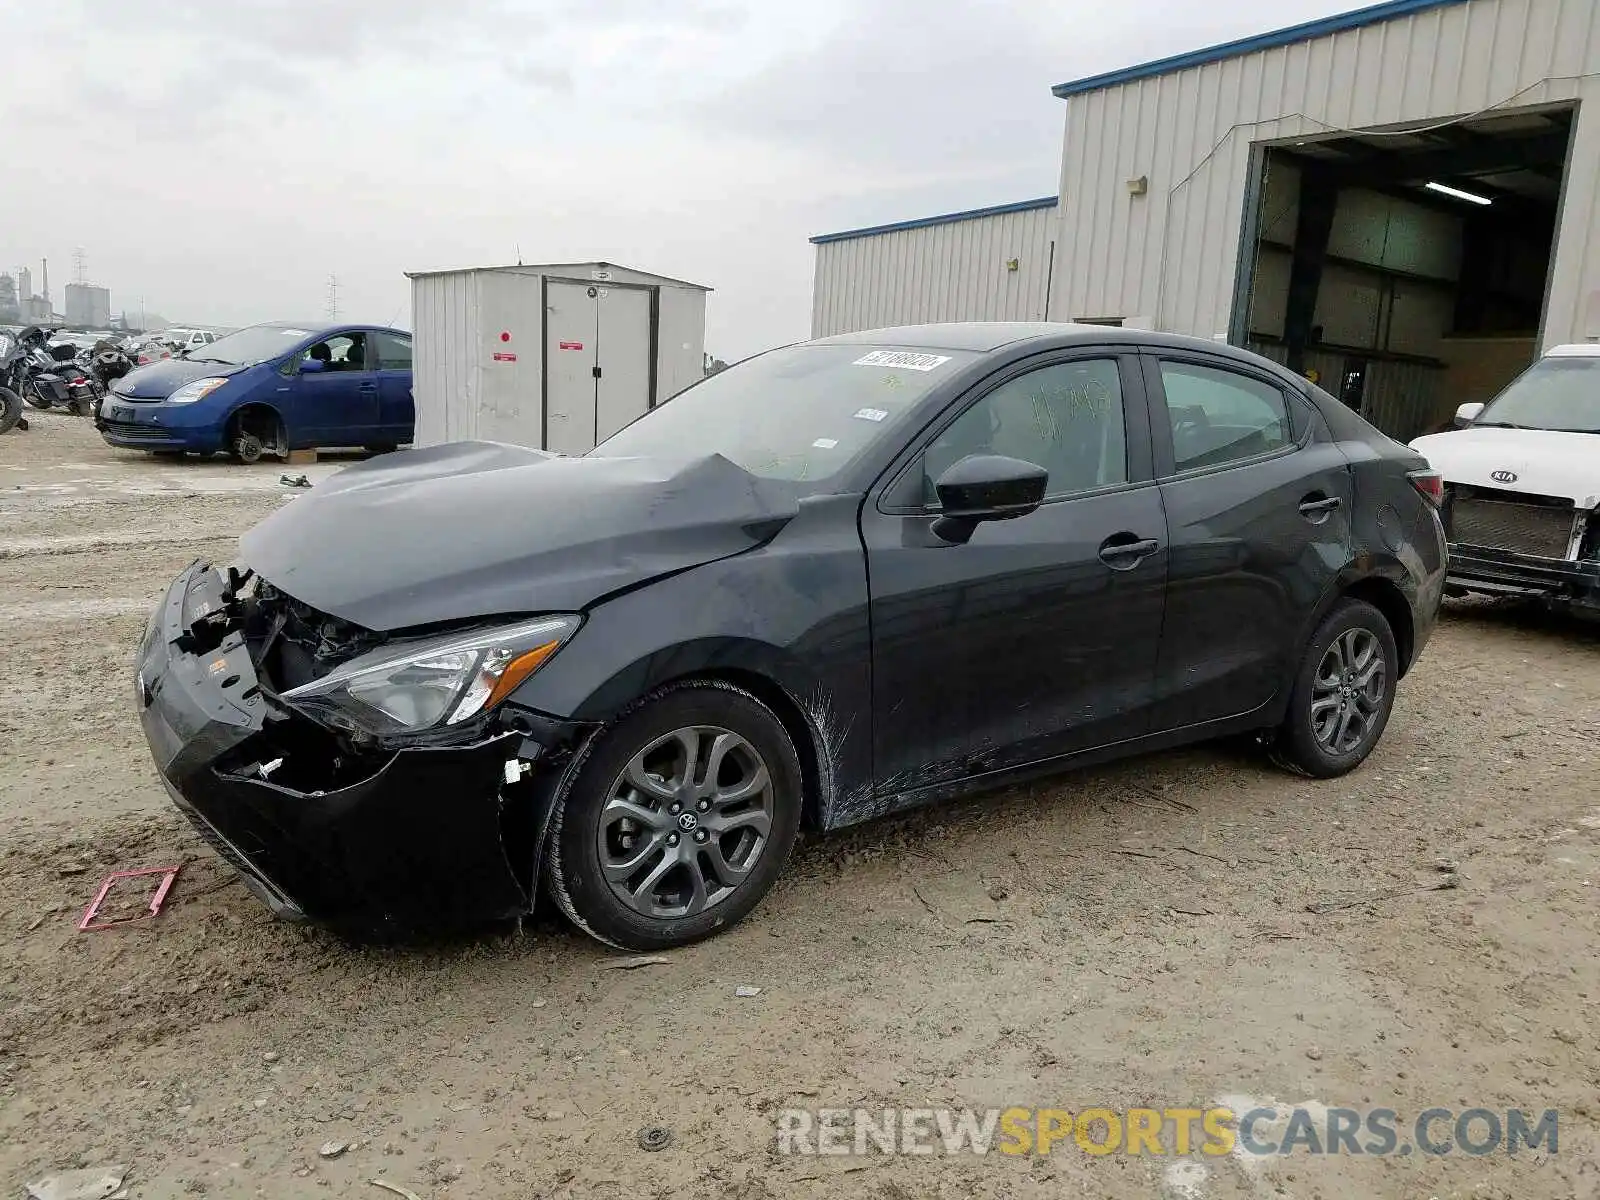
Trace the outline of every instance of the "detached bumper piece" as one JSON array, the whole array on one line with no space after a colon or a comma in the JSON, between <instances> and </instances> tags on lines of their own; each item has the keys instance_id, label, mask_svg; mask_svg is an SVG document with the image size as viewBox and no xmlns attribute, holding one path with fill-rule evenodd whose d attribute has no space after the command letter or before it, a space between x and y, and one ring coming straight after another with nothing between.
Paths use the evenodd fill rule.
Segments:
<instances>
[{"instance_id":1,"label":"detached bumper piece","mask_svg":"<svg viewBox=\"0 0 1600 1200\"><path fill-rule=\"evenodd\" d=\"M141 722L160 774L175 803L200 834L274 912L285 918L311 920L364 936L440 930L521 915L531 908L534 863L528 836L507 836L542 824L551 788L539 768L549 757L520 733L495 733L469 745L416 747L364 755L263 692L223 575L195 563L172 585L151 621L141 650L137 689ZM508 785L507 761L531 759L535 771ZM510 852L527 859L519 873Z\"/></svg>"},{"instance_id":2,"label":"detached bumper piece","mask_svg":"<svg viewBox=\"0 0 1600 1200\"><path fill-rule=\"evenodd\" d=\"M1543 597L1584 606L1600 607L1600 561L1549 558L1472 545L1450 544L1449 581L1479 591L1499 594Z\"/></svg>"}]
</instances>

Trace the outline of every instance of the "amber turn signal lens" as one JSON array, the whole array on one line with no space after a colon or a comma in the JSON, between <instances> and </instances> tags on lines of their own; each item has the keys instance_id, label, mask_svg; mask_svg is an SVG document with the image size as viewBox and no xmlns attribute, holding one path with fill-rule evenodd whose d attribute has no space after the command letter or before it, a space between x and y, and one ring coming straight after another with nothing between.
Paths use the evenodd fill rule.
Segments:
<instances>
[{"instance_id":1,"label":"amber turn signal lens","mask_svg":"<svg viewBox=\"0 0 1600 1200\"><path fill-rule=\"evenodd\" d=\"M519 655L507 665L483 706L485 710L494 708L560 647L561 641L552 641Z\"/></svg>"}]
</instances>

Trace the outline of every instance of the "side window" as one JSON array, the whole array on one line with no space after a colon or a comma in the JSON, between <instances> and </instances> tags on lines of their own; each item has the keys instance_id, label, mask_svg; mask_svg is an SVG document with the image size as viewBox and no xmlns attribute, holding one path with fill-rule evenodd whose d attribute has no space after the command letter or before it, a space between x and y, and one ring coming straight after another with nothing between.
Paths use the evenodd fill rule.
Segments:
<instances>
[{"instance_id":1,"label":"side window","mask_svg":"<svg viewBox=\"0 0 1600 1200\"><path fill-rule=\"evenodd\" d=\"M412 348L410 339L381 331L374 334L374 340L377 351L377 368L381 370L409 370L412 366Z\"/></svg>"},{"instance_id":2,"label":"side window","mask_svg":"<svg viewBox=\"0 0 1600 1200\"><path fill-rule=\"evenodd\" d=\"M996 454L1033 463L1048 471L1047 498L1062 497L1128 481L1127 446L1122 393L1117 361L1109 358L1066 362L1043 367L1009 380L971 406L931 442L924 456L924 502L937 504L936 482L946 469L971 454Z\"/></svg>"},{"instance_id":3,"label":"side window","mask_svg":"<svg viewBox=\"0 0 1600 1200\"><path fill-rule=\"evenodd\" d=\"M360 333L334 335L309 347L304 353L303 358L322 360L325 365L324 370L343 372L364 370L365 337Z\"/></svg>"},{"instance_id":4,"label":"side window","mask_svg":"<svg viewBox=\"0 0 1600 1200\"><path fill-rule=\"evenodd\" d=\"M1160 367L1173 440L1175 469L1180 472L1246 459L1286 448L1293 442L1285 396L1279 388L1226 370L1182 362L1162 361Z\"/></svg>"}]
</instances>

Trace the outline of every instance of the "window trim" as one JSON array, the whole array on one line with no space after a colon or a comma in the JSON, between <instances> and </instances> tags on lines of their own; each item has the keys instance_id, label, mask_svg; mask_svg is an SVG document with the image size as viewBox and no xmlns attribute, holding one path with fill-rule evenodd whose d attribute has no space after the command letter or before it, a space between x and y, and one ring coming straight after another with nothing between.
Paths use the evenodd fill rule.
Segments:
<instances>
[{"instance_id":1,"label":"window trim","mask_svg":"<svg viewBox=\"0 0 1600 1200\"><path fill-rule=\"evenodd\" d=\"M875 506L882 515L927 517L943 511L938 505L895 503L895 496L908 490L908 473L921 470L927 448L947 428L1005 384L1034 371L1079 361L1109 359L1117 365L1122 404L1128 479L1123 482L1044 499L1041 508L1148 486L1154 481L1149 411L1137 348L1118 344L1054 349L1017 360L989 374L960 393L903 445L887 475L887 482L878 487ZM916 494L922 495L919 479Z\"/></svg>"},{"instance_id":2,"label":"window trim","mask_svg":"<svg viewBox=\"0 0 1600 1200\"><path fill-rule=\"evenodd\" d=\"M1267 462L1296 453L1305 448L1314 435L1314 426L1303 413L1297 414L1290 389L1280 380L1250 365L1191 351L1148 347L1141 355L1150 410L1150 430L1156 477L1161 482L1190 479ZM1276 390L1282 398L1291 441L1283 447L1247 457L1178 471L1171 431L1171 419L1161 366L1163 362L1186 364L1234 375Z\"/></svg>"}]
</instances>

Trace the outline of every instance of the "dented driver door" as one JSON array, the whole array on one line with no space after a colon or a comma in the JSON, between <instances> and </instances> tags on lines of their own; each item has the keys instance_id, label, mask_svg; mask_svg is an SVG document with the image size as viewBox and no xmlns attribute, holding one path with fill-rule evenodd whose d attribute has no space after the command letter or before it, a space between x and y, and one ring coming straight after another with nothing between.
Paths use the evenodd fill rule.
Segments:
<instances>
[{"instance_id":1,"label":"dented driver door","mask_svg":"<svg viewBox=\"0 0 1600 1200\"><path fill-rule=\"evenodd\" d=\"M1167 534L1159 491L1152 481L1148 416L1137 356L1107 350L1035 359L992 376L937 423L910 464L863 506L862 527L871 587L875 773L878 790L895 795L1138 737L1149 729L1167 569ZM970 454L999 454L1044 466L1049 474L1045 504L1025 517L981 523L966 544L950 544L932 531L939 513L936 484L941 472Z\"/></svg>"}]
</instances>

